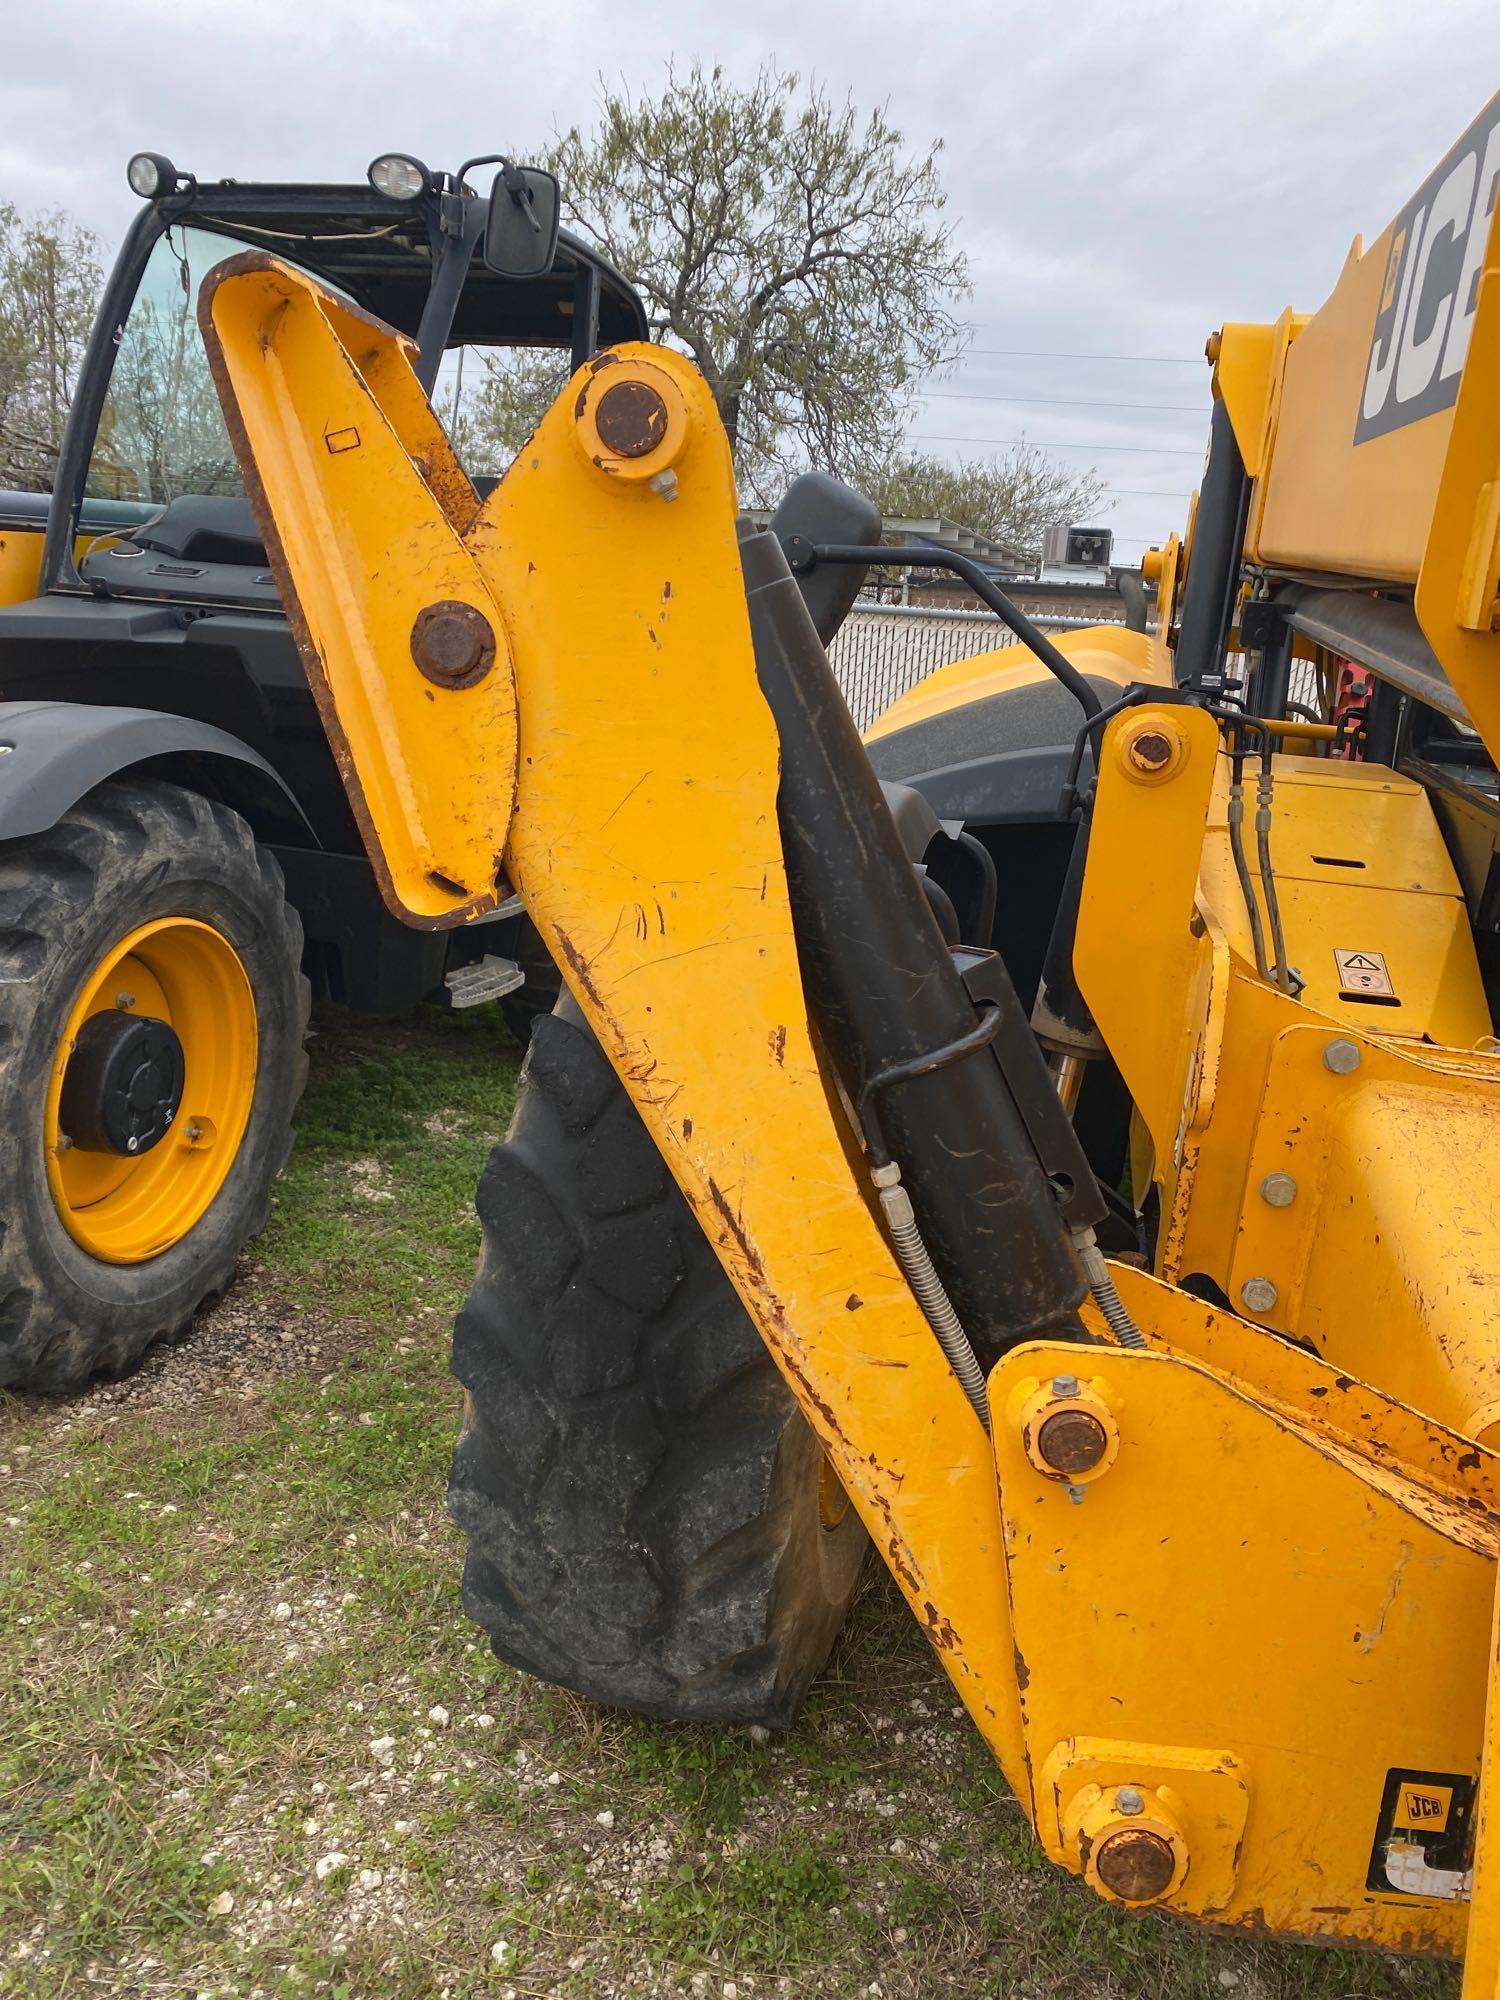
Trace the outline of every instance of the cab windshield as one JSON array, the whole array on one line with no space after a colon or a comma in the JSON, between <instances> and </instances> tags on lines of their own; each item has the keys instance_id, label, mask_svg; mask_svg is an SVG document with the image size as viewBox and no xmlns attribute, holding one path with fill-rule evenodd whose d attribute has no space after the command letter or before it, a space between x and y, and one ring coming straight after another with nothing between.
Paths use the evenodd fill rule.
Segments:
<instances>
[{"instance_id":1,"label":"cab windshield","mask_svg":"<svg viewBox=\"0 0 1500 2000\"><path fill-rule=\"evenodd\" d=\"M141 501L164 506L187 495L244 497L245 489L223 417L195 314L201 280L216 264L245 250L245 243L197 226L174 225L159 239L150 256L118 348L84 488L87 497Z\"/></svg>"}]
</instances>

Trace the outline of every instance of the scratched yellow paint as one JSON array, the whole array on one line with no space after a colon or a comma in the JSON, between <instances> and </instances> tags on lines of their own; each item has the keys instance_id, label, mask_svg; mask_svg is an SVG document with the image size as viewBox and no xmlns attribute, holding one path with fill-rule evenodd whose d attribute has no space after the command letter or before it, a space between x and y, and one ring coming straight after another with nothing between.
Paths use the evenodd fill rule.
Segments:
<instances>
[{"instance_id":1,"label":"scratched yellow paint","mask_svg":"<svg viewBox=\"0 0 1500 2000\"><path fill-rule=\"evenodd\" d=\"M515 803L505 860L509 874L788 1379L871 1533L1016 1790L1027 1797L1002 1572L998 1501L986 1437L914 1303L857 1182L809 1040L776 819L778 740L755 677L735 532L735 499L728 448L706 387L688 363L658 349L613 349L615 370L639 357L665 376L687 419L674 499L600 469L578 444L574 411L588 378L570 385L464 537L411 474L380 487L398 439L371 391L375 362L358 369L330 349L338 334L306 280L255 257L205 290L204 329L244 423L271 552L287 597L300 603L304 655L332 694L325 712L346 769L386 759L423 775L461 823L492 803L483 762L428 729L400 657L423 576L477 590L508 638L520 718ZM306 447L332 421L378 443L368 484L335 457ZM370 821L379 845L398 855L411 840L399 795L370 786ZM363 487L391 571L377 593L368 539L329 533L329 519L349 520Z\"/></svg>"},{"instance_id":2,"label":"scratched yellow paint","mask_svg":"<svg viewBox=\"0 0 1500 2000\"><path fill-rule=\"evenodd\" d=\"M846 1121L819 1074L801 986L776 819L777 735L755 678L737 549L729 452L706 386L685 360L653 348L618 348L579 373L473 521L411 397L396 336L330 313L306 281L254 256L209 287L205 327L238 410L270 548L347 775L363 788L373 848L407 854L414 835L398 787L364 784L367 766L404 768L450 830L506 824L504 864L946 1668L1053 1852L1084 1869L1110 1784L1132 1762L1152 1789L1149 1821L1202 1845L1168 1902L1221 1922L1451 1951L1463 1933L1463 1906L1363 1895L1356 1880L1361 1840L1371 1844L1387 1761L1444 1755L1455 1772L1474 1767L1482 1725L1495 1542L1491 1461L1365 1386L1326 1413L1327 1365L1258 1353L1226 1320L1137 1273L1118 1274L1154 1351L1089 1358L1117 1407L1122 1455L1077 1504L1025 1460L1010 1402L1031 1374L1080 1365L1078 1347L1021 1350L993 1377L994 1452L940 1354L875 1223ZM486 610L514 685L514 795L499 795L482 746L447 735L450 697L413 690L407 644L418 575ZM1232 935L1191 921L1213 797L1213 725L1187 716L1190 841L1182 870L1158 872L1163 978L1186 979L1209 1023L1232 965ZM1219 1085L1192 1009L1160 1021L1150 1124L1164 1155ZM606 387L637 370L670 404L662 455L626 464L602 454L590 414ZM1141 931L1112 960L1138 968L1106 1031L1129 1063L1160 999ZM369 448L369 522L355 503L360 474L314 448L334 420ZM1436 1705L1410 1691L1434 1629L1444 1636ZM1176 1187L1164 1237L1180 1244L1185 1226ZM1066 1789L1083 1772L1099 1794L1085 1809ZM483 894L477 873L451 894Z\"/></svg>"},{"instance_id":3,"label":"scratched yellow paint","mask_svg":"<svg viewBox=\"0 0 1500 2000\"><path fill-rule=\"evenodd\" d=\"M1383 1784L1393 1768L1473 1775L1484 1722L1497 1524L1453 1458L1449 1490L1437 1493L1394 1469L1378 1428L1358 1441L1165 1348L1158 1353L1101 1353L1089 1368L1120 1429L1119 1456L1079 1503L1028 1464L1017 1425L996 1424L996 1442L1016 1643L1024 1668L1023 1718L1032 1765L1049 1769L1054 1801L1039 1803L1038 1828L1053 1859L1079 1870L1087 1858L1067 1835L1069 1795L1107 1752L1144 1794L1164 1785L1191 1865L1174 1906L1234 1928L1451 1953L1462 1949L1467 1904L1373 1892L1368 1883ZM1078 1349L1052 1343L1013 1350L991 1376L991 1405L1002 1410L1033 1381L1078 1366ZM1248 1820L1226 1809L1224 1771L1248 1791ZM1335 1394L1328 1372L1301 1356L1306 1390ZM1196 1316L1201 1304L1164 1293ZM1367 1416L1383 1400L1366 1390Z\"/></svg>"},{"instance_id":4,"label":"scratched yellow paint","mask_svg":"<svg viewBox=\"0 0 1500 2000\"><path fill-rule=\"evenodd\" d=\"M516 746L515 688L502 625L446 510L466 521L477 500L410 370L407 342L256 252L207 279L199 311L232 434L254 440L246 484L274 488L278 505L261 516L275 568L287 566L283 544L306 553L286 602L325 724L336 720L335 752L382 891L397 916L424 928L454 925L487 913L500 901L499 867L514 798ZM470 606L489 620L498 646L494 668L476 686L441 691L413 668L413 623L423 607L440 602Z\"/></svg>"}]
</instances>

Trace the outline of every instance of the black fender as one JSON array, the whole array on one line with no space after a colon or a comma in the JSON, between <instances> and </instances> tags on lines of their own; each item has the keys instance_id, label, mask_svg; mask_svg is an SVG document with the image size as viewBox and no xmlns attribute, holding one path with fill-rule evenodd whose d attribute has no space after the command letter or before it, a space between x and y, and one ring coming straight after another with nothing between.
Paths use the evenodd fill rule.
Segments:
<instances>
[{"instance_id":1,"label":"black fender","mask_svg":"<svg viewBox=\"0 0 1500 2000\"><path fill-rule=\"evenodd\" d=\"M318 843L295 796L265 758L239 738L217 727L167 712L69 702L0 702L0 841L43 833L99 783L144 766L150 774L217 797L242 813L260 838L316 847Z\"/></svg>"}]
</instances>

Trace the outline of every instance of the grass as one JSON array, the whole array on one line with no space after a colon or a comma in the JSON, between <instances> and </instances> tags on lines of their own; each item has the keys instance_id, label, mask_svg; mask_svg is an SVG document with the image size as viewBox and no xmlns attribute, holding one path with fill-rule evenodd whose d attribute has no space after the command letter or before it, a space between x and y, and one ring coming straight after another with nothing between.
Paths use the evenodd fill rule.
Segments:
<instances>
[{"instance_id":1,"label":"grass","mask_svg":"<svg viewBox=\"0 0 1500 2000\"><path fill-rule=\"evenodd\" d=\"M0 1996L392 1996L390 2000L641 1993L1007 1996L1007 2000L1291 2000L1453 1995L1448 1969L1212 1938L1158 1919L1124 1919L1048 1866L912 1622L883 1577L871 1576L830 1667L791 1736L762 1743L743 1730L676 1729L604 1712L501 1667L463 1621L456 1590L461 1551L441 1504L459 1397L446 1371L446 1332L475 1258L472 1185L512 1101L515 1056L492 1021L458 1018L392 1028L321 1022L299 1149L243 1283L182 1350L69 1406L0 1400Z\"/></svg>"}]
</instances>

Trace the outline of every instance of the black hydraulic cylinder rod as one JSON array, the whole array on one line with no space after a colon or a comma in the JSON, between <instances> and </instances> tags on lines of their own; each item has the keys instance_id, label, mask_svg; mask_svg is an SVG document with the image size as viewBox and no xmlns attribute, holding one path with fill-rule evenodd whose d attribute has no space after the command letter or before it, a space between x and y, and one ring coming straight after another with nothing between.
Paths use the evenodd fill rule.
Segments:
<instances>
[{"instance_id":1,"label":"black hydraulic cylinder rod","mask_svg":"<svg viewBox=\"0 0 1500 2000\"><path fill-rule=\"evenodd\" d=\"M1252 684L1251 712L1271 720L1280 720L1285 716L1290 695L1294 640L1292 628L1283 616L1274 620L1266 643L1260 651Z\"/></svg>"},{"instance_id":2,"label":"black hydraulic cylinder rod","mask_svg":"<svg viewBox=\"0 0 1500 2000\"><path fill-rule=\"evenodd\" d=\"M974 1034L978 1019L910 862L778 540L744 529L741 544L757 670L781 739L780 825L802 972L813 1021L851 1103L875 1074L922 1058ZM911 1198L928 1251L982 1361L1042 1328L1068 1329L1086 1286L1056 1200L993 1052L984 1047L892 1086L881 1095L880 1122ZM1047 1076L1041 1051L1028 1042L1041 1076Z\"/></svg>"},{"instance_id":3,"label":"black hydraulic cylinder rod","mask_svg":"<svg viewBox=\"0 0 1500 2000\"><path fill-rule=\"evenodd\" d=\"M1221 691L1228 638L1233 619L1249 499L1249 482L1225 403L1217 401L1212 412L1209 450L1196 510L1175 655L1176 683L1216 693Z\"/></svg>"}]
</instances>

